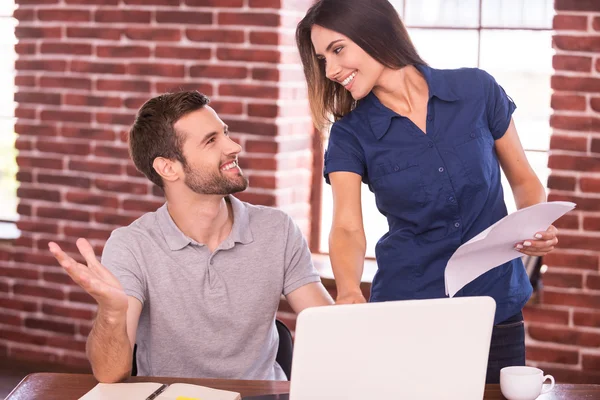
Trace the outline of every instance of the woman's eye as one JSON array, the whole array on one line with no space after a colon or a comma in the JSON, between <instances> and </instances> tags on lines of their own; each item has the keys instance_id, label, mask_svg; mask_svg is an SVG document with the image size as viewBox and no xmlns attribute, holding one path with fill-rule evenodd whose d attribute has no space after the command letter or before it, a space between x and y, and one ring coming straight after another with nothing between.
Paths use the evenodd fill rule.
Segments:
<instances>
[{"instance_id":1,"label":"woman's eye","mask_svg":"<svg viewBox=\"0 0 600 400\"><path fill-rule=\"evenodd\" d=\"M344 47L339 47L335 49L334 49L333 53L335 54L339 54L343 48Z\"/></svg>"}]
</instances>

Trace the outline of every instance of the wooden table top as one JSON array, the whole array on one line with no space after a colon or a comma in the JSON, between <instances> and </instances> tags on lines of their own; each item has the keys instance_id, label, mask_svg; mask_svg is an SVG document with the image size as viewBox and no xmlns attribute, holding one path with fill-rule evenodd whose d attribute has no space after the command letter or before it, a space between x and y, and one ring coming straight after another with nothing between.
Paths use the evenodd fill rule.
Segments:
<instances>
[{"instance_id":1,"label":"wooden table top","mask_svg":"<svg viewBox=\"0 0 600 400\"><path fill-rule=\"evenodd\" d=\"M94 387L97 383L94 377L88 374L35 373L27 376L19 384L8 396L5 400L61 400L78 399ZM189 383L238 392L243 396L241 397L265 394L280 394L289 392L289 381L257 381L185 378L149 377L132 377L126 382ZM553 391L536 399L538 400L583 400L600 399L600 385L558 384ZM498 385L486 385L484 400L504 400Z\"/></svg>"}]
</instances>

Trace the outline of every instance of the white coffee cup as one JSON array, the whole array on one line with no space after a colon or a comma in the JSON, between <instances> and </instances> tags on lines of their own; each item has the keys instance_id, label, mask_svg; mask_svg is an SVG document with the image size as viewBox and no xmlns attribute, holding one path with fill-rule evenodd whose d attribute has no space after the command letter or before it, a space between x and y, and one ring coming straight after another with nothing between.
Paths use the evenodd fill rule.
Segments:
<instances>
[{"instance_id":1,"label":"white coffee cup","mask_svg":"<svg viewBox=\"0 0 600 400\"><path fill-rule=\"evenodd\" d=\"M539 395L550 392L555 387L555 381L553 376L549 375L544 375L542 370L532 367L522 366L503 367L500 372L500 386L502 394L509 400L535 400ZM543 384L548 378L550 381L550 386L544 389Z\"/></svg>"}]
</instances>

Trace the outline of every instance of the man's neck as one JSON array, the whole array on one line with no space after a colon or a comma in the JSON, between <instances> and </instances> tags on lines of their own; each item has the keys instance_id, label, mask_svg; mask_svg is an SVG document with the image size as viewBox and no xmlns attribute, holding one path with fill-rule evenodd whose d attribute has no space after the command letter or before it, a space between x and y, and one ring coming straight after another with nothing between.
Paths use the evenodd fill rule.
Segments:
<instances>
[{"instance_id":1,"label":"man's neck","mask_svg":"<svg viewBox=\"0 0 600 400\"><path fill-rule=\"evenodd\" d=\"M230 202L225 199L222 195L198 195L186 198L174 196L175 200L170 199L167 195L167 208L171 217L179 229L187 236L197 242L206 245L212 253L227 237L231 231L233 224L233 210Z\"/></svg>"}]
</instances>

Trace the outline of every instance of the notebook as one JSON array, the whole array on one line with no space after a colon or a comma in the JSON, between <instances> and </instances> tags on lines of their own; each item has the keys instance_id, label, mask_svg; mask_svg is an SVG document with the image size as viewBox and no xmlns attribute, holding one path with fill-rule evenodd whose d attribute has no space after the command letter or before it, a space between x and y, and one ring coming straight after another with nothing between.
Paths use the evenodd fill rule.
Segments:
<instances>
[{"instance_id":1,"label":"notebook","mask_svg":"<svg viewBox=\"0 0 600 400\"><path fill-rule=\"evenodd\" d=\"M460 297L452 298L402 301L317 307L306 309L300 313L297 320L290 390L290 400L439 399L482 400L484 392L488 358L496 304L491 297Z\"/></svg>"},{"instance_id":2,"label":"notebook","mask_svg":"<svg viewBox=\"0 0 600 400\"><path fill-rule=\"evenodd\" d=\"M149 398L155 400L240 400L241 397L239 393L211 388L198 385L180 383L176 383L169 385L151 382L137 382L133 383L116 383L110 384L100 383L78 400L113 400L117 399L140 400L146 400Z\"/></svg>"}]
</instances>

